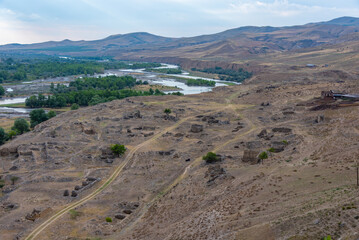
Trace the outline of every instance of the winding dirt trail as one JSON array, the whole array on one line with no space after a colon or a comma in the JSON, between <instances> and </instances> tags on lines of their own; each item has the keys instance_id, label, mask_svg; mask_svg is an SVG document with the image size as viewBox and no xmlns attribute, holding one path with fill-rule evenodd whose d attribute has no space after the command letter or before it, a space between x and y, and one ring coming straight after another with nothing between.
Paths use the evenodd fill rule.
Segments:
<instances>
[{"instance_id":1,"label":"winding dirt trail","mask_svg":"<svg viewBox=\"0 0 359 240\"><path fill-rule=\"evenodd\" d=\"M34 229L24 240L31 240L36 239L36 237L50 225L58 219L64 215L70 210L74 208L78 207L82 205L95 197L109 186L121 173L124 168L129 162L133 156L136 151L145 146L149 144L157 139L165 133L174 129L178 127L178 126L194 117L190 116L179 121L175 124L165 129L158 133L150 139L138 145L132 149L130 151L125 158L123 162L119 165L108 179L98 188L93 192L87 196L77 201L66 206L55 214L50 218Z\"/></svg>"},{"instance_id":2,"label":"winding dirt trail","mask_svg":"<svg viewBox=\"0 0 359 240\"><path fill-rule=\"evenodd\" d=\"M136 225L143 217L147 212L150 207L152 206L161 198L178 184L189 175L190 170L199 165L203 161L202 157L198 157L189 165L185 169L182 174L178 177L159 194L149 202L142 209L138 217L132 223L128 225L119 232L119 237L125 234L136 226ZM229 140L214 148L211 152L217 152L228 145L237 141L241 139L247 135L258 129L258 128L253 122L246 118L241 115L240 110L252 107L252 106L228 104L227 108L232 108L234 112L236 112L237 116L240 116L242 120L246 122L247 126L244 132L243 131L230 140ZM230 96L229 101L234 97Z\"/></svg>"},{"instance_id":3,"label":"winding dirt trail","mask_svg":"<svg viewBox=\"0 0 359 240\"><path fill-rule=\"evenodd\" d=\"M47 220L42 223L37 227L24 239L27 240L32 240L39 236L43 231L57 220L66 214L70 210L80 206L93 199L104 190L112 183L116 180L116 179L122 172L125 167L130 161L137 150L151 143L157 139L165 133L174 129L181 125L183 123L195 117L196 116L189 116L179 121L175 124L165 129L158 133L150 139L138 145L129 151L124 160L115 170L107 180L99 187L90 194L79 200L64 207L51 217ZM215 152L228 145L256 130L257 128L250 120L242 117L238 111L245 108L251 107L252 106L239 105L235 105L231 103L234 98L238 95L238 91L228 97L226 101L227 106L224 108L230 108L240 116L247 122L247 131L237 135L236 137L220 145L213 149L214 153ZM143 208L141 213L137 219L131 224L123 230L120 234L132 228L144 215L151 206L160 198L169 191L177 184L187 177L190 169L196 166L201 162L202 158L198 157L193 163L186 167L183 173L168 186L164 190L161 194L156 197L151 201ZM210 112L211 113L218 111L218 109Z\"/></svg>"}]
</instances>

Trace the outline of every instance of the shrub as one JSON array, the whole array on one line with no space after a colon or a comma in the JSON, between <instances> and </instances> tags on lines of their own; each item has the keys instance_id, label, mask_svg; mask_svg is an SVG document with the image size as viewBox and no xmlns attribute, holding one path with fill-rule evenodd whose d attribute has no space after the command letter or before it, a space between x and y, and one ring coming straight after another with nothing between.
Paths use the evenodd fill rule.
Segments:
<instances>
[{"instance_id":1,"label":"shrub","mask_svg":"<svg viewBox=\"0 0 359 240\"><path fill-rule=\"evenodd\" d=\"M22 134L26 132L30 131L30 127L28 122L25 119L21 118L20 119L16 119L12 128L12 130L16 131L18 134Z\"/></svg>"},{"instance_id":2,"label":"shrub","mask_svg":"<svg viewBox=\"0 0 359 240\"><path fill-rule=\"evenodd\" d=\"M12 131L9 131L8 135L8 139L10 139L10 140L14 138L17 134L18 133L14 130L10 130Z\"/></svg>"},{"instance_id":3,"label":"shrub","mask_svg":"<svg viewBox=\"0 0 359 240\"><path fill-rule=\"evenodd\" d=\"M272 147L268 149L269 152L274 153L277 151Z\"/></svg>"},{"instance_id":4,"label":"shrub","mask_svg":"<svg viewBox=\"0 0 359 240\"><path fill-rule=\"evenodd\" d=\"M71 110L75 110L79 109L80 106L76 103L75 103L71 105Z\"/></svg>"},{"instance_id":5,"label":"shrub","mask_svg":"<svg viewBox=\"0 0 359 240\"><path fill-rule=\"evenodd\" d=\"M47 113L47 118L50 119L56 116L56 112L51 110Z\"/></svg>"},{"instance_id":6,"label":"shrub","mask_svg":"<svg viewBox=\"0 0 359 240\"><path fill-rule=\"evenodd\" d=\"M106 217L106 222L112 222L112 218L110 217Z\"/></svg>"},{"instance_id":7,"label":"shrub","mask_svg":"<svg viewBox=\"0 0 359 240\"><path fill-rule=\"evenodd\" d=\"M164 113L168 115L172 112L171 109L167 108L164 110Z\"/></svg>"},{"instance_id":8,"label":"shrub","mask_svg":"<svg viewBox=\"0 0 359 240\"><path fill-rule=\"evenodd\" d=\"M126 150L126 149L124 145L115 144L111 146L111 150L115 155L119 156L124 154Z\"/></svg>"},{"instance_id":9,"label":"shrub","mask_svg":"<svg viewBox=\"0 0 359 240\"><path fill-rule=\"evenodd\" d=\"M283 140L282 142L287 145L289 144L287 140Z\"/></svg>"},{"instance_id":10,"label":"shrub","mask_svg":"<svg viewBox=\"0 0 359 240\"><path fill-rule=\"evenodd\" d=\"M268 156L267 152L263 151L265 152L260 153L258 157L262 160L269 158L268 157Z\"/></svg>"},{"instance_id":11,"label":"shrub","mask_svg":"<svg viewBox=\"0 0 359 240\"><path fill-rule=\"evenodd\" d=\"M10 180L11 180L13 186L15 183L15 182L20 178L16 176L12 176Z\"/></svg>"},{"instance_id":12,"label":"shrub","mask_svg":"<svg viewBox=\"0 0 359 240\"><path fill-rule=\"evenodd\" d=\"M7 140L8 136L5 132L3 128L0 127L0 145L2 145Z\"/></svg>"},{"instance_id":13,"label":"shrub","mask_svg":"<svg viewBox=\"0 0 359 240\"><path fill-rule=\"evenodd\" d=\"M55 115L56 117L56 113L54 111L50 111L47 115L44 109L37 109L30 112L30 118L31 128L33 128L37 125L47 120Z\"/></svg>"},{"instance_id":14,"label":"shrub","mask_svg":"<svg viewBox=\"0 0 359 240\"><path fill-rule=\"evenodd\" d=\"M72 219L76 219L79 215L80 217L80 212L79 212L74 209L72 209L68 212L70 213L70 218Z\"/></svg>"},{"instance_id":15,"label":"shrub","mask_svg":"<svg viewBox=\"0 0 359 240\"><path fill-rule=\"evenodd\" d=\"M207 162L205 163L211 163L219 161L219 160L218 156L214 153L213 152L209 152L204 156L201 158Z\"/></svg>"},{"instance_id":16,"label":"shrub","mask_svg":"<svg viewBox=\"0 0 359 240\"><path fill-rule=\"evenodd\" d=\"M0 97L4 95L5 94L5 90L1 85L0 87Z\"/></svg>"},{"instance_id":17,"label":"shrub","mask_svg":"<svg viewBox=\"0 0 359 240\"><path fill-rule=\"evenodd\" d=\"M0 180L0 189L4 187L5 185L5 180Z\"/></svg>"}]
</instances>

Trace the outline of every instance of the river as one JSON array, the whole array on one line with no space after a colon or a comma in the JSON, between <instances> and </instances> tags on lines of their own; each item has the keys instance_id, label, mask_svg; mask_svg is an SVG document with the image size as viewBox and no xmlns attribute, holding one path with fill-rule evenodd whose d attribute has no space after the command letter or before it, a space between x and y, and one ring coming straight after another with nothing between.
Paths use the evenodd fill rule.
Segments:
<instances>
[{"instance_id":1,"label":"river","mask_svg":"<svg viewBox=\"0 0 359 240\"><path fill-rule=\"evenodd\" d=\"M96 74L95 77L102 77L111 75L122 76L127 75L131 75L142 81L147 81L151 84L158 84L166 86L176 87L180 88L179 92L183 93L184 95L195 94L212 91L213 87L199 86L188 86L182 81L177 80L175 77L198 79L211 80L216 82L216 87L221 86L228 86L220 80L200 77L190 76L188 72L183 71L183 74L169 74L150 72L146 72L145 69L122 69L118 70L108 70L103 74ZM41 79L29 82L24 82L23 84L11 85L4 86L7 91L11 93L15 89L19 90L24 89L36 89L40 91L45 87L49 89L51 82L54 82L66 84L74 79L73 77L57 77L59 78L47 79ZM27 116L31 110L26 108L17 108L1 107L1 105L19 103L24 103L27 97L16 97L14 98L10 98L0 99L0 117ZM170 64L162 64L162 66L155 69L164 69L169 68L174 69L179 68L179 66Z\"/></svg>"}]
</instances>

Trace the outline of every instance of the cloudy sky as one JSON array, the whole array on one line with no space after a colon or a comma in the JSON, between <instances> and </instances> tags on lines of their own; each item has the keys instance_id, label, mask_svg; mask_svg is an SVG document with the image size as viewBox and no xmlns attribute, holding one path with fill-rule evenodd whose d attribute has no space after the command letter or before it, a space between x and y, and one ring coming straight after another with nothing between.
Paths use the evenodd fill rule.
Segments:
<instances>
[{"instance_id":1,"label":"cloudy sky","mask_svg":"<svg viewBox=\"0 0 359 240\"><path fill-rule=\"evenodd\" d=\"M61 40L65 39L78 40L82 39L89 40L103 38L109 35L143 31L169 37L192 36L213 33L236 27L251 25L260 26L281 26L301 24L312 22L324 21L343 16L359 17L359 0L0 0L0 44L11 43L30 43L51 40Z\"/></svg>"}]
</instances>

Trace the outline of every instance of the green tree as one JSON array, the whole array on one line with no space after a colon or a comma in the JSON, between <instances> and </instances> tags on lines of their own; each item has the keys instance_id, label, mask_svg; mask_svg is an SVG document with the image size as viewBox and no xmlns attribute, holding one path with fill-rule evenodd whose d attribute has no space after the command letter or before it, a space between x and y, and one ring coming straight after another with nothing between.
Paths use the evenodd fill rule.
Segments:
<instances>
[{"instance_id":1,"label":"green tree","mask_svg":"<svg viewBox=\"0 0 359 240\"><path fill-rule=\"evenodd\" d=\"M44 109L37 109L30 112L30 123L32 128L44 121L48 120L48 116L45 111Z\"/></svg>"},{"instance_id":2,"label":"green tree","mask_svg":"<svg viewBox=\"0 0 359 240\"><path fill-rule=\"evenodd\" d=\"M263 151L265 152L260 153L258 157L262 160L267 159L268 159L268 155L267 152Z\"/></svg>"},{"instance_id":3,"label":"green tree","mask_svg":"<svg viewBox=\"0 0 359 240\"><path fill-rule=\"evenodd\" d=\"M79 105L76 103L75 103L71 105L71 110L75 110L79 109Z\"/></svg>"},{"instance_id":4,"label":"green tree","mask_svg":"<svg viewBox=\"0 0 359 240\"><path fill-rule=\"evenodd\" d=\"M21 118L20 119L16 119L12 128L12 130L15 130L18 134L22 134L26 132L30 131L30 127L28 122L25 119Z\"/></svg>"},{"instance_id":5,"label":"green tree","mask_svg":"<svg viewBox=\"0 0 359 240\"><path fill-rule=\"evenodd\" d=\"M172 109L166 108L164 111L165 114L167 115L171 114L172 111L170 110Z\"/></svg>"},{"instance_id":6,"label":"green tree","mask_svg":"<svg viewBox=\"0 0 359 240\"><path fill-rule=\"evenodd\" d=\"M20 179L18 178L20 177L15 176L12 176L10 180L11 180L13 186L14 184L15 186L15 182Z\"/></svg>"},{"instance_id":7,"label":"green tree","mask_svg":"<svg viewBox=\"0 0 359 240\"><path fill-rule=\"evenodd\" d=\"M47 113L47 118L50 119L56 116L56 112L51 110Z\"/></svg>"},{"instance_id":8,"label":"green tree","mask_svg":"<svg viewBox=\"0 0 359 240\"><path fill-rule=\"evenodd\" d=\"M204 156L201 158L207 162L205 163L211 163L219 161L219 160L218 156L214 153L213 152L209 152Z\"/></svg>"},{"instance_id":9,"label":"green tree","mask_svg":"<svg viewBox=\"0 0 359 240\"><path fill-rule=\"evenodd\" d=\"M0 87L0 97L4 95L5 95L5 90L1 85Z\"/></svg>"},{"instance_id":10,"label":"green tree","mask_svg":"<svg viewBox=\"0 0 359 240\"><path fill-rule=\"evenodd\" d=\"M8 137L8 136L4 130L4 129L0 127L0 145L4 144Z\"/></svg>"},{"instance_id":11,"label":"green tree","mask_svg":"<svg viewBox=\"0 0 359 240\"><path fill-rule=\"evenodd\" d=\"M114 144L115 145L111 145L111 149L114 154L118 156L123 155L125 153L126 149L124 145Z\"/></svg>"},{"instance_id":12,"label":"green tree","mask_svg":"<svg viewBox=\"0 0 359 240\"><path fill-rule=\"evenodd\" d=\"M10 130L12 131L9 131L8 135L8 139L10 139L10 140L14 138L17 134L18 133L14 130Z\"/></svg>"}]
</instances>

